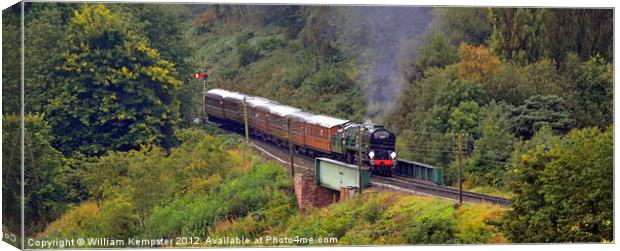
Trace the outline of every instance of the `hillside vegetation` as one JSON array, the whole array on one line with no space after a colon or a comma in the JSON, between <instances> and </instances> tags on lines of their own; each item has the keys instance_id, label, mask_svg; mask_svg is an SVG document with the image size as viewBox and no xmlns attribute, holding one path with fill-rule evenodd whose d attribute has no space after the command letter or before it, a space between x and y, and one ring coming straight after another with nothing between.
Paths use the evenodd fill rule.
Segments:
<instances>
[{"instance_id":1,"label":"hillside vegetation","mask_svg":"<svg viewBox=\"0 0 620 251\"><path fill-rule=\"evenodd\" d=\"M455 243L495 243L506 242L498 224L500 214L506 210L491 204L465 205L455 210L453 201L395 193L370 191L360 197L322 209L314 209L304 214L298 210L290 178L284 165L264 160L240 146L236 135L229 145L219 143L230 135L217 134L213 136L196 129L189 129L179 132L184 142L165 157L157 147L124 153L113 153L92 161L86 167L84 180L88 181L88 190L91 198L73 206L38 235L40 239L92 237L103 236L120 239L137 238L157 239L184 236L208 237L212 239L242 237L253 239L268 236L283 238L324 238L335 237L339 241L332 243L312 243L316 245L334 244L341 245ZM309 243L278 243L266 241L256 245L305 245ZM227 246L223 244L201 243L200 246ZM178 242L178 246L197 246ZM94 244L84 247L102 247Z\"/></svg>"},{"instance_id":2,"label":"hillside vegetation","mask_svg":"<svg viewBox=\"0 0 620 251\"><path fill-rule=\"evenodd\" d=\"M46 238L83 235L169 237L184 234L265 234L284 235L306 231L339 237L342 243L586 242L613 241L613 9L451 8L350 6L298 6L107 4L34 3L25 4L25 132L24 137L26 235ZM224 136L214 128L188 128L192 116L201 113L203 80L191 78L189 74L207 72L206 88L219 87L269 98L306 110L358 121L374 120L397 134L398 157L443 167L447 184L459 184L454 134L464 134L465 188L512 197L514 204L502 214L498 208L451 209L448 202L388 194L367 194L355 201L303 215L297 214L289 177L277 164L263 161L238 147L239 137ZM20 232L20 195L20 63L3 63L2 85L3 119L3 231ZM3 10L3 62L20 62L20 5ZM475 210L482 210L473 230L464 227ZM439 236L423 235L427 229L441 229ZM380 235L357 230L367 227ZM426 210L440 210L437 216Z\"/></svg>"}]
</instances>

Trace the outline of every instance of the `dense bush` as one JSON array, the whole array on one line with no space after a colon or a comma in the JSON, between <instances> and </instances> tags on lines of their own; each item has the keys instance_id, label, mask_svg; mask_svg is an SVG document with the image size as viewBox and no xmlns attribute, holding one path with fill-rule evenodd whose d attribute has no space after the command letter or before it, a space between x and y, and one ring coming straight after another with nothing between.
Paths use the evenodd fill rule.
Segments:
<instances>
[{"instance_id":1,"label":"dense bush","mask_svg":"<svg viewBox=\"0 0 620 251\"><path fill-rule=\"evenodd\" d=\"M613 128L609 127L606 131L588 128L575 130L562 138L552 136L548 128L538 133L530 140L520 144L515 152L517 158L513 159L514 168L511 172L512 180L510 184L515 195L511 209L507 215L504 226L508 239L517 242L579 242L608 241L613 239L612 215L613 195Z\"/></svg>"},{"instance_id":2,"label":"dense bush","mask_svg":"<svg viewBox=\"0 0 620 251\"><path fill-rule=\"evenodd\" d=\"M281 166L270 164L259 164L244 175L224 181L217 188L206 194L198 196L191 194L175 200L168 205L156 207L152 215L147 222L148 236L155 237L173 237L179 234L187 234L201 236L205 236L219 224L231 219L242 218L251 213L252 217L260 219L269 223L275 223L278 218L285 217L293 212L295 202L286 188L291 186L289 177ZM260 229L248 235L255 236L261 233ZM174 218L170 218L170 214L179 214ZM262 231L271 225L264 224Z\"/></svg>"},{"instance_id":3,"label":"dense bush","mask_svg":"<svg viewBox=\"0 0 620 251\"><path fill-rule=\"evenodd\" d=\"M498 206L482 205L465 205L455 211L452 203L438 199L387 193L370 193L360 197L338 204L326 209L313 210L307 215L299 215L292 217L286 229L283 233L287 236L320 237L338 237L338 245L366 245L405 244L476 243L504 242L498 227L490 223L494 220L498 220L501 210Z\"/></svg>"}]
</instances>

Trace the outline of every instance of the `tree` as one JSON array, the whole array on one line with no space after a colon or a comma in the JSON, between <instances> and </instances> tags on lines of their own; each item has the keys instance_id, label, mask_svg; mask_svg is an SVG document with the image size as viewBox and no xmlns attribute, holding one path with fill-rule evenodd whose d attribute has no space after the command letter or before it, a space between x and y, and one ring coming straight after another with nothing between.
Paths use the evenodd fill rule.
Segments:
<instances>
[{"instance_id":1,"label":"tree","mask_svg":"<svg viewBox=\"0 0 620 251\"><path fill-rule=\"evenodd\" d=\"M16 4L11 7L2 11L2 92L2 115L15 114L19 114L21 106L21 51L20 37L21 33L20 27L21 27L20 21L21 9L20 4Z\"/></svg>"},{"instance_id":2,"label":"tree","mask_svg":"<svg viewBox=\"0 0 620 251\"><path fill-rule=\"evenodd\" d=\"M543 20L543 27L544 31L543 42L545 50L544 56L550 58L554 59L558 62L562 62L569 53L575 53L584 59L600 54L604 58L608 61L612 60L613 56L613 35L613 11L605 9L580 9L559 8L555 9L544 9Z\"/></svg>"},{"instance_id":3,"label":"tree","mask_svg":"<svg viewBox=\"0 0 620 251\"><path fill-rule=\"evenodd\" d=\"M306 9L304 6L290 5L285 5L279 6L273 5L275 6L265 6L268 8L265 14L261 20L265 23L273 23L284 28L287 40L291 39L295 39L299 33L303 29L306 22Z\"/></svg>"},{"instance_id":4,"label":"tree","mask_svg":"<svg viewBox=\"0 0 620 251\"><path fill-rule=\"evenodd\" d=\"M101 210L97 228L102 236L105 236L112 239L127 239L135 236L138 232L138 217L135 211L135 206L129 195L122 193L114 193L107 199L104 202L101 206Z\"/></svg>"},{"instance_id":5,"label":"tree","mask_svg":"<svg viewBox=\"0 0 620 251\"><path fill-rule=\"evenodd\" d=\"M612 65L599 56L594 56L583 63L575 54L569 54L565 66L565 71L569 78L567 88L567 105L573 115L576 119L577 125L581 127L588 126L596 126L600 128L604 128L613 123L613 72Z\"/></svg>"},{"instance_id":6,"label":"tree","mask_svg":"<svg viewBox=\"0 0 620 251\"><path fill-rule=\"evenodd\" d=\"M603 132L595 128L586 128L572 131L561 139L550 135L550 130L537 134L532 140L519 145L514 155L511 187L515 195L513 199L512 208L505 217L504 228L508 238L516 242L595 242L613 239L613 127Z\"/></svg>"},{"instance_id":7,"label":"tree","mask_svg":"<svg viewBox=\"0 0 620 251\"><path fill-rule=\"evenodd\" d=\"M489 11L485 8L433 8L433 24L436 30L444 32L450 42L454 45L458 45L464 43L475 45L483 45L488 39L492 31L491 23L489 23L488 16Z\"/></svg>"},{"instance_id":8,"label":"tree","mask_svg":"<svg viewBox=\"0 0 620 251\"><path fill-rule=\"evenodd\" d=\"M475 101L468 101L466 102L462 102L456 107L451 111L448 123L450 127L449 131L453 132L462 133L474 133L478 126L480 107Z\"/></svg>"},{"instance_id":9,"label":"tree","mask_svg":"<svg viewBox=\"0 0 620 251\"><path fill-rule=\"evenodd\" d=\"M494 8L489 10L489 19L493 27L490 41L490 45L493 51L504 59L513 60L519 64L524 65L528 63L535 62L543 58L549 58L562 63L569 52L577 53L581 58L587 58L599 54L608 60L612 59L613 41L613 11L604 9L546 9L504 8L498 9Z\"/></svg>"},{"instance_id":10,"label":"tree","mask_svg":"<svg viewBox=\"0 0 620 251\"><path fill-rule=\"evenodd\" d=\"M25 20L25 64L24 72L25 78L25 108L26 112L35 112L40 113L44 112L47 104L53 98L55 93L52 89L59 88L57 84L58 82L55 70L57 66L63 64L62 56L62 52L67 49L65 40L66 30L65 31L66 22L62 17L67 13L72 11L71 5L67 6L52 4L34 4L29 10Z\"/></svg>"},{"instance_id":11,"label":"tree","mask_svg":"<svg viewBox=\"0 0 620 251\"><path fill-rule=\"evenodd\" d=\"M475 141L474 149L470 158L466 162L464 170L474 178L476 183L483 185L489 185L500 188L503 184L503 178L508 166L508 162L513 151L516 138L509 132L510 124L508 116L512 108L504 103L498 103L493 102L482 108L480 113L481 120L479 128L480 132L480 138Z\"/></svg>"},{"instance_id":12,"label":"tree","mask_svg":"<svg viewBox=\"0 0 620 251\"><path fill-rule=\"evenodd\" d=\"M20 153L22 148L20 142L20 132L21 118L17 116L3 116L3 183L2 194L4 203L2 207L4 218L9 229L16 231L21 223L21 201L24 200L25 206L25 226L26 234L30 235L41 231L47 224L61 215L66 208L66 186L63 182L62 176L65 166L62 154L51 146L53 138L48 124L43 120L42 115L35 115L29 114L24 119L25 130L23 150L24 154L24 164L23 169L24 175L25 197L21 196L21 171Z\"/></svg>"},{"instance_id":13,"label":"tree","mask_svg":"<svg viewBox=\"0 0 620 251\"><path fill-rule=\"evenodd\" d=\"M157 50L150 48L147 39L136 34L124 16L112 12L104 6L100 5L85 5L78 10L69 22L67 29L67 42L68 48L63 54L64 63L59 69L58 74L63 76L56 96L50 103L47 110L47 118L58 136L54 145L66 153L77 151L90 155L100 155L110 150L124 150L137 149L140 145L154 143L169 147L173 141L172 127L177 123L179 105L175 98L182 83L174 77L175 71L174 64L161 58Z\"/></svg>"},{"instance_id":14,"label":"tree","mask_svg":"<svg viewBox=\"0 0 620 251\"><path fill-rule=\"evenodd\" d=\"M545 96L536 95L526 100L523 105L516 108L511 112L510 119L512 132L523 139L529 139L533 136L535 131L537 131L541 128L547 126L554 130L557 133L566 133L572 128L574 123L569 114L563 105L563 99L555 95Z\"/></svg>"},{"instance_id":15,"label":"tree","mask_svg":"<svg viewBox=\"0 0 620 251\"><path fill-rule=\"evenodd\" d=\"M543 9L511 8L493 8L489 10L489 19L493 28L490 41L489 43L492 51L504 59L513 61L520 65L524 65L530 62L535 62L543 56L543 50L544 46L541 37L543 32L542 23Z\"/></svg>"},{"instance_id":16,"label":"tree","mask_svg":"<svg viewBox=\"0 0 620 251\"><path fill-rule=\"evenodd\" d=\"M450 82L441 88L437 96L436 95L433 109L432 124L434 128L443 133L448 132L452 125L449 123L450 117L455 108L464 103L471 101L473 101L479 104L483 104L486 102L483 91L477 82L470 80L457 80ZM467 108L463 107L464 110L475 110L474 106L468 103Z\"/></svg>"},{"instance_id":17,"label":"tree","mask_svg":"<svg viewBox=\"0 0 620 251\"><path fill-rule=\"evenodd\" d=\"M458 105L461 100L460 97L456 104L450 102L452 98L458 98L459 94L446 91L458 89L462 91L464 95L477 95L475 91L467 92L467 86L458 84L457 75L456 68L450 66L445 69L433 68L427 71L427 76L412 83L401 99L399 107L393 112L387 120L388 126L398 134L397 141L397 147L402 158L410 159L436 165L442 165L448 163L452 159L450 151L444 149L451 149L451 140L449 135L444 135L449 117L449 107ZM464 101L470 101L469 97Z\"/></svg>"},{"instance_id":18,"label":"tree","mask_svg":"<svg viewBox=\"0 0 620 251\"><path fill-rule=\"evenodd\" d=\"M344 20L342 20L344 9L338 7L334 8L323 6L312 8L307 18L306 26L302 32L301 37L305 46L311 46L317 49L320 57L327 62L336 62L341 61L341 52L337 45L337 43L339 28L338 24Z\"/></svg>"},{"instance_id":19,"label":"tree","mask_svg":"<svg viewBox=\"0 0 620 251\"><path fill-rule=\"evenodd\" d=\"M458 55L456 49L449 42L443 32L437 32L432 34L427 38L426 45L418 49L418 55L415 61L413 72L409 73L411 81L412 80L418 79L424 76L424 72L428 69L435 67L440 68L458 62Z\"/></svg>"},{"instance_id":20,"label":"tree","mask_svg":"<svg viewBox=\"0 0 620 251\"><path fill-rule=\"evenodd\" d=\"M473 46L465 44L461 44L459 48L459 56L461 60L458 65L459 71L459 78L464 79L469 79L480 82L480 81L489 79L495 76L501 63L499 59L492 54L490 50L482 45L478 46Z\"/></svg>"},{"instance_id":21,"label":"tree","mask_svg":"<svg viewBox=\"0 0 620 251\"><path fill-rule=\"evenodd\" d=\"M543 59L537 62L522 66L507 62L502 62L492 76L480 82L482 87L488 95L488 98L492 100L501 101L514 105L519 105L532 96L537 95L557 95L565 99L565 101L569 101L570 88L568 85L569 82L563 74L558 70L555 62L547 59Z\"/></svg>"}]
</instances>

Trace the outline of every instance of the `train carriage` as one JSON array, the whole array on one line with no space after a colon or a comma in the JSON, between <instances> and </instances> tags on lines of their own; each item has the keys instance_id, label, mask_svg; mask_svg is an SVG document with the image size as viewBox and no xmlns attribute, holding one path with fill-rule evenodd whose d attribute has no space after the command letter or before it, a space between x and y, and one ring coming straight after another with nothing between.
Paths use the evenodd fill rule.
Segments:
<instances>
[{"instance_id":1,"label":"train carriage","mask_svg":"<svg viewBox=\"0 0 620 251\"><path fill-rule=\"evenodd\" d=\"M251 113L253 114L256 132L265 139L271 134L271 130L269 125L270 115L270 107L276 104L269 102L268 103L264 103L251 108Z\"/></svg>"},{"instance_id":2,"label":"train carriage","mask_svg":"<svg viewBox=\"0 0 620 251\"><path fill-rule=\"evenodd\" d=\"M270 110L268 123L269 131L274 138L274 141L278 141L280 143L283 141L288 141L288 121L287 116L293 113L300 111L298 108L291 107L286 105L276 104L269 107Z\"/></svg>"},{"instance_id":3,"label":"train carriage","mask_svg":"<svg viewBox=\"0 0 620 251\"><path fill-rule=\"evenodd\" d=\"M291 130L290 128L291 134L291 140L294 145L301 147L306 147L305 140L305 121L311 118L314 114L302 111L297 111L287 116L290 122Z\"/></svg>"},{"instance_id":4,"label":"train carriage","mask_svg":"<svg viewBox=\"0 0 620 251\"><path fill-rule=\"evenodd\" d=\"M222 108L223 98L228 95L229 92L224 90L218 89L213 89L204 93L204 105L205 111L209 116L217 119L224 120L225 116Z\"/></svg>"},{"instance_id":5,"label":"train carriage","mask_svg":"<svg viewBox=\"0 0 620 251\"><path fill-rule=\"evenodd\" d=\"M233 92L231 92L223 98L222 106L224 110L224 115L226 119L243 125L244 121L243 104L245 96L241 94Z\"/></svg>"},{"instance_id":6,"label":"train carriage","mask_svg":"<svg viewBox=\"0 0 620 251\"><path fill-rule=\"evenodd\" d=\"M257 130L257 126L262 125L266 125L267 118L265 113L260 114L263 116L259 116L259 113L257 110L257 107L266 105L270 103L276 104L272 101L264 98L251 96L246 98L247 111L248 115L248 122L249 128L254 134L260 132ZM261 128L266 129L261 126Z\"/></svg>"},{"instance_id":7,"label":"train carriage","mask_svg":"<svg viewBox=\"0 0 620 251\"><path fill-rule=\"evenodd\" d=\"M306 120L305 134L306 136L305 144L309 147L322 152L330 154L332 153L332 136L336 134L341 127L349 121L341 119L330 117L322 115L316 115Z\"/></svg>"}]
</instances>

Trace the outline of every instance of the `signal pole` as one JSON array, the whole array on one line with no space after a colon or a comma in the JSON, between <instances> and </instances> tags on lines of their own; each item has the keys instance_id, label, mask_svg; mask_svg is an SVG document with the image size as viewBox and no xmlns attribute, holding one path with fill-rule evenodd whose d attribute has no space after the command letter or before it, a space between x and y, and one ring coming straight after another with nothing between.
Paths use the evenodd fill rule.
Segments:
<instances>
[{"instance_id":1,"label":"signal pole","mask_svg":"<svg viewBox=\"0 0 620 251\"><path fill-rule=\"evenodd\" d=\"M205 99L206 85L206 78L203 78L203 86L202 93L203 97L202 110L202 116L205 117L206 117Z\"/></svg>"},{"instance_id":2,"label":"signal pole","mask_svg":"<svg viewBox=\"0 0 620 251\"><path fill-rule=\"evenodd\" d=\"M294 179L295 176L294 163L293 148L292 144L291 127L291 120L289 119L287 119L288 130L288 141L290 158L290 162L291 174Z\"/></svg>"},{"instance_id":3,"label":"signal pole","mask_svg":"<svg viewBox=\"0 0 620 251\"><path fill-rule=\"evenodd\" d=\"M363 127L364 126L360 125L360 129L357 137L358 147L358 177L359 193L361 196L363 188L362 181L362 169L363 165L362 158L363 158L362 153L362 142L363 138L362 135L363 131Z\"/></svg>"}]
</instances>

